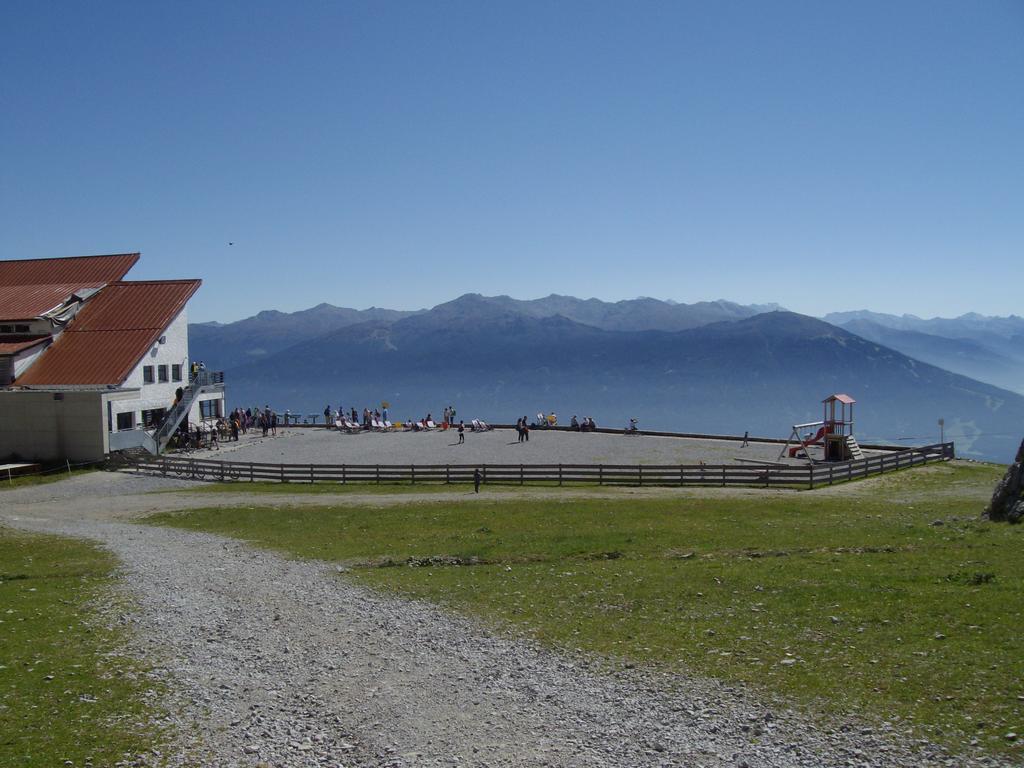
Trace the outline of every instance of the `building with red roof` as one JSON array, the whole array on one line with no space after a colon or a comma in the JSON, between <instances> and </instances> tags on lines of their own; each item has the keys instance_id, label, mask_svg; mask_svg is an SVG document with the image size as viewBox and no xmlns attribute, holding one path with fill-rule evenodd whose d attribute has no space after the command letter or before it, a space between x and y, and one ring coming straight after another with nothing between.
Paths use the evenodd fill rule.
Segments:
<instances>
[{"instance_id":1,"label":"building with red roof","mask_svg":"<svg viewBox=\"0 0 1024 768\"><path fill-rule=\"evenodd\" d=\"M8 456L39 461L97 461L115 450L142 447L157 453L179 426L212 421L223 415L224 390L221 376L207 372L190 376L192 366L188 354L187 303L201 285L201 280L129 281L122 279L140 258L138 253L65 258L0 261L0 460Z\"/></svg>"}]
</instances>

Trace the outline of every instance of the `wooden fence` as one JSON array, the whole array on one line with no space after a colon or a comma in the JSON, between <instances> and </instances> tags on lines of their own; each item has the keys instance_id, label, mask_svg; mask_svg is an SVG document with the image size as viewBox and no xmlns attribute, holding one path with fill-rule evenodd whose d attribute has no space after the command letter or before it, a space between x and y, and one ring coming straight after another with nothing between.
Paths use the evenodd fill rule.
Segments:
<instances>
[{"instance_id":1,"label":"wooden fence","mask_svg":"<svg viewBox=\"0 0 1024 768\"><path fill-rule=\"evenodd\" d=\"M352 465L304 464L237 462L171 457L140 458L130 464L136 471L197 480L247 482L266 481L312 483L470 483L479 468L483 483L523 485L527 483L657 486L777 486L814 488L954 458L953 442L897 451L845 462L809 465L594 465L566 464Z\"/></svg>"}]
</instances>

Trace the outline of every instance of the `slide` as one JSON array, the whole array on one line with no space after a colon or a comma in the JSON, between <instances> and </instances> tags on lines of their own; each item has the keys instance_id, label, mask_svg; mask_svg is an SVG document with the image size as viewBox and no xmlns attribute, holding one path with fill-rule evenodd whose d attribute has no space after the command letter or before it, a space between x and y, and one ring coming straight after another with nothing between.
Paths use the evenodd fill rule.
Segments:
<instances>
[{"instance_id":1,"label":"slide","mask_svg":"<svg viewBox=\"0 0 1024 768\"><path fill-rule=\"evenodd\" d=\"M811 437L805 440L798 445L789 449L789 457L794 458L798 452L806 448L807 446L819 444L826 433L826 427L822 426L813 437Z\"/></svg>"}]
</instances>

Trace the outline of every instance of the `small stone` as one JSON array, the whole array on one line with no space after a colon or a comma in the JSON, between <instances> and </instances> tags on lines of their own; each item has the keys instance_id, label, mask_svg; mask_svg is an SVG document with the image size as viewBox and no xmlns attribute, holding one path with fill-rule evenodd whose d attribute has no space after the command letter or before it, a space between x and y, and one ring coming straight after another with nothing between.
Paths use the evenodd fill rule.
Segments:
<instances>
[{"instance_id":1,"label":"small stone","mask_svg":"<svg viewBox=\"0 0 1024 768\"><path fill-rule=\"evenodd\" d=\"M1016 732L1011 731L1005 734L1004 738L1008 741L1015 741L1018 736Z\"/></svg>"},{"instance_id":2,"label":"small stone","mask_svg":"<svg viewBox=\"0 0 1024 768\"><path fill-rule=\"evenodd\" d=\"M787 666L793 665L796 663L796 659L792 658L787 658L780 660L779 664Z\"/></svg>"},{"instance_id":3,"label":"small stone","mask_svg":"<svg viewBox=\"0 0 1024 768\"><path fill-rule=\"evenodd\" d=\"M941 526L945 524L943 520L939 519L935 520L930 524L933 526Z\"/></svg>"},{"instance_id":4,"label":"small stone","mask_svg":"<svg viewBox=\"0 0 1024 768\"><path fill-rule=\"evenodd\" d=\"M933 636L935 640L944 640L946 639L946 635L942 633L937 633Z\"/></svg>"}]
</instances>

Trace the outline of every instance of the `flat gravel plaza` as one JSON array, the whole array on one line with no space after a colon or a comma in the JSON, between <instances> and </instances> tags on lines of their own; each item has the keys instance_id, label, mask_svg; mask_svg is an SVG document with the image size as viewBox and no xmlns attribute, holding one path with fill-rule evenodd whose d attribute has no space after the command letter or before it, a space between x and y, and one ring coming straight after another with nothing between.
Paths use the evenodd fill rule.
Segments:
<instances>
[{"instance_id":1,"label":"flat gravel plaza","mask_svg":"<svg viewBox=\"0 0 1024 768\"><path fill-rule=\"evenodd\" d=\"M241 436L237 443L221 443L220 450L202 450L189 455L245 462L320 464L563 464L697 464L702 461L710 465L738 463L742 460L777 461L781 444L752 442L743 448L740 441L538 430L531 430L529 442L519 443L514 429L500 429L477 433L466 432L466 443L460 446L455 431L405 432L366 432L351 434L324 428L290 427L264 439L258 430Z\"/></svg>"}]
</instances>

